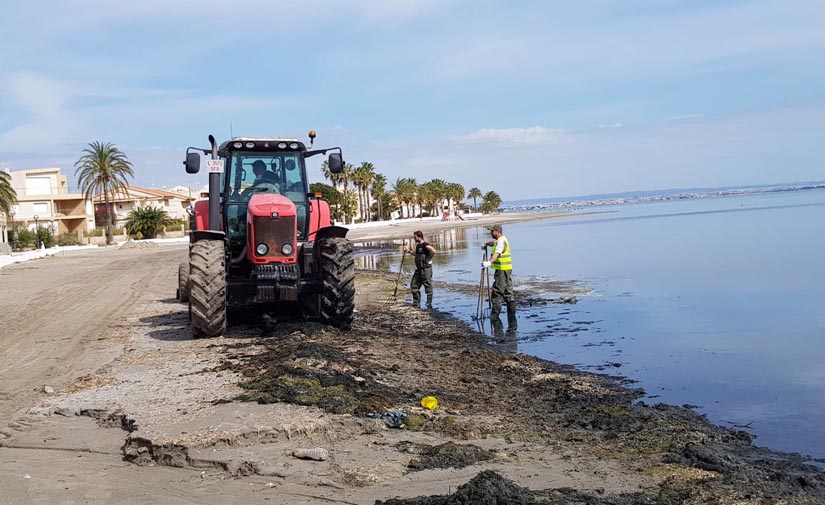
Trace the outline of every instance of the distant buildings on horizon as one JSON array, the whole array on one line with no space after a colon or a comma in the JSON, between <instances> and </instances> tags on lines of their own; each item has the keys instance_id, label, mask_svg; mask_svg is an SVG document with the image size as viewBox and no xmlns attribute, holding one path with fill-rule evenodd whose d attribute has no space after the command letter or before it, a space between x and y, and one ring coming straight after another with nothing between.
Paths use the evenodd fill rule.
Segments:
<instances>
[{"instance_id":1,"label":"distant buildings on horizon","mask_svg":"<svg viewBox=\"0 0 825 505\"><path fill-rule=\"evenodd\" d=\"M627 204L676 200L701 199L769 193L825 189L825 182L819 183L751 188L730 189L696 192L684 192L672 194L638 196L607 198L587 200L572 200L561 202L536 203L516 205L503 205L499 210L503 212L519 212L548 209L572 209L584 207Z\"/></svg>"}]
</instances>

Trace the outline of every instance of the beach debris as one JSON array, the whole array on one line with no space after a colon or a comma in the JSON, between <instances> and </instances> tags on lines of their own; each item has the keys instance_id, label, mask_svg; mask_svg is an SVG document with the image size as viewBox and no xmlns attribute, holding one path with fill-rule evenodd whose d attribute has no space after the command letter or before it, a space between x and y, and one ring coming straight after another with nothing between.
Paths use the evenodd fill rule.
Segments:
<instances>
[{"instance_id":1,"label":"beach debris","mask_svg":"<svg viewBox=\"0 0 825 505\"><path fill-rule=\"evenodd\" d=\"M408 413L396 410L394 411L389 411L383 414L379 414L375 412L371 412L366 414L367 417L377 419L383 419L386 425L391 428L395 428L404 429L408 422Z\"/></svg>"},{"instance_id":2,"label":"beach debris","mask_svg":"<svg viewBox=\"0 0 825 505\"><path fill-rule=\"evenodd\" d=\"M575 296L562 296L552 301L552 303L559 304L576 304L578 300Z\"/></svg>"},{"instance_id":3,"label":"beach debris","mask_svg":"<svg viewBox=\"0 0 825 505\"><path fill-rule=\"evenodd\" d=\"M296 458L303 459L307 459L319 461L323 461L328 459L329 455L328 449L317 447L315 448L301 448L291 451L290 455Z\"/></svg>"},{"instance_id":4,"label":"beach debris","mask_svg":"<svg viewBox=\"0 0 825 505\"><path fill-rule=\"evenodd\" d=\"M44 392L48 394L54 394L55 392L54 388L50 386L46 385L44 388Z\"/></svg>"},{"instance_id":5,"label":"beach debris","mask_svg":"<svg viewBox=\"0 0 825 505\"><path fill-rule=\"evenodd\" d=\"M405 428L407 423L408 417L406 413L399 411L391 411L384 414L383 418L386 425L391 428L397 428L401 429Z\"/></svg>"},{"instance_id":6,"label":"beach debris","mask_svg":"<svg viewBox=\"0 0 825 505\"><path fill-rule=\"evenodd\" d=\"M31 479L31 476L29 474L25 474L24 479Z\"/></svg>"},{"instance_id":7,"label":"beach debris","mask_svg":"<svg viewBox=\"0 0 825 505\"><path fill-rule=\"evenodd\" d=\"M438 406L438 402L436 397L432 396L426 396L420 401L421 406L429 410L435 410Z\"/></svg>"}]
</instances>

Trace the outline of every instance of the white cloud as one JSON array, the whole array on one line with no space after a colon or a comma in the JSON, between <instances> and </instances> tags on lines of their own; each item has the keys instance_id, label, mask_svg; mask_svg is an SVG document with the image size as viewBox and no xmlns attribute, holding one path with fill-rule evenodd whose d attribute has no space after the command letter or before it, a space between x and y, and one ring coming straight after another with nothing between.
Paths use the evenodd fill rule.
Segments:
<instances>
[{"instance_id":1,"label":"white cloud","mask_svg":"<svg viewBox=\"0 0 825 505\"><path fill-rule=\"evenodd\" d=\"M541 126L533 126L524 128L483 128L469 134L454 137L454 141L469 143L495 143L509 145L538 144L556 144L564 141L569 138L568 133L560 129L553 129Z\"/></svg>"}]
</instances>

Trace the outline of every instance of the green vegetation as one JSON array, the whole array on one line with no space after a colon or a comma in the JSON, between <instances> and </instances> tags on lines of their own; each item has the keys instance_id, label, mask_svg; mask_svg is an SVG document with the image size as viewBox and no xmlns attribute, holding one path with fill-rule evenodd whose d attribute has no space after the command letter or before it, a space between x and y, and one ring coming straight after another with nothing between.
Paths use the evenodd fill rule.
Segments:
<instances>
[{"instance_id":1,"label":"green vegetation","mask_svg":"<svg viewBox=\"0 0 825 505\"><path fill-rule=\"evenodd\" d=\"M94 196L103 193L107 216L106 229L106 238L107 244L112 244L112 205L111 200L114 193L121 190L128 192L128 177L134 177L131 163L123 152L118 149L114 144L95 141L82 151L82 155L75 164L75 174L78 178L79 184L87 199L93 200Z\"/></svg>"},{"instance_id":2,"label":"green vegetation","mask_svg":"<svg viewBox=\"0 0 825 505\"><path fill-rule=\"evenodd\" d=\"M500 206L502 202L501 197L494 191L490 191L484 194L481 208L482 213L491 213L496 211Z\"/></svg>"},{"instance_id":3,"label":"green vegetation","mask_svg":"<svg viewBox=\"0 0 825 505\"><path fill-rule=\"evenodd\" d=\"M159 231L163 231L166 226L171 226L174 222L165 210L149 205L137 207L128 214L125 226L126 231L129 235L139 239L151 239L156 237Z\"/></svg>"},{"instance_id":4,"label":"green vegetation","mask_svg":"<svg viewBox=\"0 0 825 505\"><path fill-rule=\"evenodd\" d=\"M467 193L467 198L472 198L473 200L473 207L475 211L478 211L477 199L481 197L482 197L482 193L480 189L476 187L474 187L470 189L468 195Z\"/></svg>"},{"instance_id":5,"label":"green vegetation","mask_svg":"<svg viewBox=\"0 0 825 505\"><path fill-rule=\"evenodd\" d=\"M47 248L53 247L56 242L54 236L49 228L38 226L36 231L25 228L18 228L11 232L9 238L13 249L39 248L41 243Z\"/></svg>"},{"instance_id":6,"label":"green vegetation","mask_svg":"<svg viewBox=\"0 0 825 505\"><path fill-rule=\"evenodd\" d=\"M311 188L322 187L323 199L329 203L334 219L347 223L389 219L391 212L397 212L401 218L436 216L440 216L443 210L452 211L457 208L464 208L464 198L472 198L474 210L479 211L477 199L482 198L480 210L485 213L496 212L502 202L500 196L492 190L482 196L480 188L473 187L467 194L463 185L436 178L420 184L413 178L399 178L388 187L388 182L385 176L375 170L375 166L369 162L363 162L356 168L349 164L345 164L344 171L340 174L331 174L328 165L325 161L321 167L324 177L332 184L310 184Z\"/></svg>"}]
</instances>

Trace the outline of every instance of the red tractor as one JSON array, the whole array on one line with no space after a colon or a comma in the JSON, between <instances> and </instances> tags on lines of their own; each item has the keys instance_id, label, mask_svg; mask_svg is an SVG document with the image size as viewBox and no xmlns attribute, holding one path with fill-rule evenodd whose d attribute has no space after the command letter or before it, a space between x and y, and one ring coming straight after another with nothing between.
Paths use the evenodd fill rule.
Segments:
<instances>
[{"instance_id":1,"label":"red tractor","mask_svg":"<svg viewBox=\"0 0 825 505\"><path fill-rule=\"evenodd\" d=\"M341 148L310 150L299 140L279 138L234 138L218 146L214 137L209 135L210 149L188 147L185 164L187 173L198 173L201 164L200 153L209 154L209 199L195 202L191 219L189 261L179 266L178 300L189 303L192 333L195 338L221 336L226 330L228 309L246 309L252 304L288 304L298 313L303 313L345 331L351 328L354 310L354 268L352 244L346 239L347 229L332 225L329 204L309 192L305 161L308 157L333 151L328 158L329 169L333 174L344 171ZM310 147L316 134L310 131Z\"/></svg>"}]
</instances>

